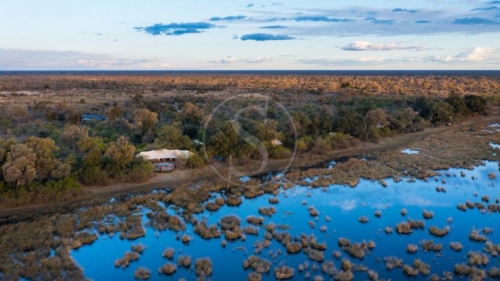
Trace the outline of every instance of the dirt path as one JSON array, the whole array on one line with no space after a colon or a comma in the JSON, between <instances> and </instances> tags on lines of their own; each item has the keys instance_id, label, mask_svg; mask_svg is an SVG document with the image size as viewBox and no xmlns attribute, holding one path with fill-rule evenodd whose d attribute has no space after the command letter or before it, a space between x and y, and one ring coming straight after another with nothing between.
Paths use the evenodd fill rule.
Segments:
<instances>
[{"instance_id":1,"label":"dirt path","mask_svg":"<svg viewBox=\"0 0 500 281\"><path fill-rule=\"evenodd\" d=\"M194 183L203 180L214 179L217 175L211 167L206 167L198 170L190 170L178 171L171 173L158 175L147 182L142 184L126 184L114 185L106 187L86 187L86 193L78 198L69 202L54 204L44 204L32 205L15 208L9 208L0 210L0 223L7 221L22 219L24 217L33 217L36 215L53 213L62 210L70 210L88 204L99 204L107 200L111 197L129 193L146 192L153 189L160 188L168 188L172 189L177 187ZM328 152L322 155L315 155L308 153L297 155L289 168L300 168L317 165L331 160L349 156L368 155L378 153L385 151L409 146L414 142L428 137L433 135L446 133L472 126L485 125L500 121L500 115L497 109L494 114L487 116L479 116L462 123L458 123L448 127L427 128L423 131L409 134L398 135L394 137L386 138L377 143L362 142L358 147ZM289 163L289 159L284 160L270 160L264 171L265 172L278 171L284 169ZM253 175L250 171L248 175Z\"/></svg>"}]
</instances>

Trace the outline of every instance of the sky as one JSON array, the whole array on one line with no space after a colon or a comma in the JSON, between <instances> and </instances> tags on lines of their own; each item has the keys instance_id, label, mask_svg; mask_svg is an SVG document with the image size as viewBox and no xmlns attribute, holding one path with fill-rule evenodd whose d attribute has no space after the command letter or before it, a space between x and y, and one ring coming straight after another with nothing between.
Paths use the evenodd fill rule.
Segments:
<instances>
[{"instance_id":1,"label":"sky","mask_svg":"<svg viewBox=\"0 0 500 281\"><path fill-rule=\"evenodd\" d=\"M0 30L0 70L476 70L498 70L500 65L500 0L376 0L279 0L275 1L205 0L74 0L4 0L1 5Z\"/></svg>"}]
</instances>

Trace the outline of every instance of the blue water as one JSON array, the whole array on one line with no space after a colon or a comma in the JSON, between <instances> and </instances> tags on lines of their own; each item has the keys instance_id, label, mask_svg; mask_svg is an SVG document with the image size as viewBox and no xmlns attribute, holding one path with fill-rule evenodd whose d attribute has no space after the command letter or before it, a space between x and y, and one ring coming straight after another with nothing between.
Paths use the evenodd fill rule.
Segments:
<instances>
[{"instance_id":1,"label":"blue water","mask_svg":"<svg viewBox=\"0 0 500 281\"><path fill-rule=\"evenodd\" d=\"M405 179L398 183L388 178L386 188L377 182L363 180L354 188L332 184L326 191L300 186L287 190L282 190L278 196L280 202L274 205L278 212L271 217L266 217L265 223L286 224L293 228L288 231L293 237L302 233L315 235L318 242L326 242L328 247L324 254L325 260L333 260L338 269L341 261L333 258L332 251L339 251L353 262L377 271L380 279L405 280L401 269L386 270L384 262L378 262L377 258L382 259L386 256L396 256L411 265L414 259L419 258L431 266L431 272L441 276L443 271L453 271L454 264L466 262L465 256L470 251L483 251L484 243L475 243L468 240L471 229L494 228L494 232L486 237L495 244L500 243L498 214L482 213L476 209L464 212L457 210L456 205L465 201L480 202L483 195L490 195L490 204L500 197L500 192L495 185L496 181L488 178L488 174L499 170L497 162L488 162L472 170L454 169L443 171L437 182L432 177L427 182L418 180L412 183ZM258 237L246 234L246 243L239 240L227 243L226 249L220 246L224 235L217 239L205 240L194 234L192 225L186 225L186 232L178 233L167 230L159 232L146 226L146 236L132 241L120 240L118 233L112 237L100 235L98 240L91 245L72 251L72 256L83 269L86 277L96 280L134 280L134 271L139 267L146 267L151 270L151 280L177 280L181 278L193 281L196 277L194 271L178 267L176 272L170 276L157 274L158 268L169 261L161 255L166 247L175 248L174 265L180 253L192 256L192 268L197 257L211 257L213 270L212 280L245 280L251 270L243 270L243 260L254 253L253 242L263 240L264 230L261 226ZM268 199L275 196L267 194L252 200L244 199L239 208L225 206L213 213L206 212L194 216L200 219L205 218L208 225L216 224L225 215L237 215L241 220L242 230L247 226L246 217L250 215L261 216L257 213L260 206L269 207ZM281 262L296 269L293 280L304 280L304 274L297 271L298 264L308 260L303 252L287 256L285 247L273 240L270 248L264 248L259 256L272 261L268 251L282 249L269 274L263 274L263 280L274 280L273 268ZM337 246L338 237L345 237L354 242L373 240L377 245L363 260L351 258ZM434 211L434 218L425 221L425 229L413 231L412 235L398 235L395 231L396 224L409 218L423 220L422 210ZM114 267L114 261L130 250L131 245L141 243L147 246L138 260L133 262L125 269ZM424 239L443 244L442 257L433 252L424 253L420 246L417 254L408 254L405 249L408 243L417 244ZM441 238L429 235L428 228L434 225L440 228L450 225L449 235ZM462 242L463 248L461 252L454 252L447 246L452 242ZM187 246L175 238L186 233L193 238ZM308 206L314 206L321 214L316 218L310 217ZM355 280L368 280L367 272L355 272ZM498 264L498 259L489 255L490 262L486 269ZM359 216L366 216L370 219L366 225L358 222ZM383 231L386 226L394 227L393 234L387 234ZM439 193L434 189L438 186L446 187L446 193ZM321 267L318 262L319 269L311 273L311 277L322 274ZM374 216L375 210L382 210L381 219ZM401 207L408 210L406 217L400 215ZM411 279L427 280L428 276L419 276ZM309 220L316 222L313 229L308 224ZM326 232L319 231L322 225L328 227ZM327 215L332 219L328 222L324 219ZM466 177L461 177L460 171L465 172ZM329 276L323 274L325 280L330 280ZM149 220L144 216L143 225ZM447 224L449 216L454 220ZM308 205L301 205L305 199Z\"/></svg>"}]
</instances>

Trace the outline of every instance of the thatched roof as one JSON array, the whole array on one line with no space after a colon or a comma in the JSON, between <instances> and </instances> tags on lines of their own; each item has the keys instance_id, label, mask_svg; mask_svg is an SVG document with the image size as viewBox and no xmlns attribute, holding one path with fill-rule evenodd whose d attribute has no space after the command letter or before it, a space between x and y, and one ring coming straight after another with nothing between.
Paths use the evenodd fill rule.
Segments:
<instances>
[{"instance_id":1,"label":"thatched roof","mask_svg":"<svg viewBox=\"0 0 500 281\"><path fill-rule=\"evenodd\" d=\"M192 154L193 153L187 150L172 150L164 149L162 150L145 151L137 154L136 157L141 157L147 160L164 159L175 159L180 158L185 159L189 158Z\"/></svg>"}]
</instances>

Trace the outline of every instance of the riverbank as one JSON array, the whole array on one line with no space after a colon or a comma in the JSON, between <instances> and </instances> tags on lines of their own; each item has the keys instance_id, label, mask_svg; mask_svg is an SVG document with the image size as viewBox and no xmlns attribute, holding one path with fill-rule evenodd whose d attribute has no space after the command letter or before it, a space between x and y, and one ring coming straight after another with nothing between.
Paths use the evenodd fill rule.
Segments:
<instances>
[{"instance_id":1,"label":"riverbank","mask_svg":"<svg viewBox=\"0 0 500 281\"><path fill-rule=\"evenodd\" d=\"M82 196L69 202L54 204L40 204L14 208L7 208L0 210L0 224L24 220L29 220L42 215L48 215L65 211L70 211L83 206L96 205L109 201L111 197L120 196L131 193L141 193L160 188L173 189L194 184L201 181L215 179L219 176L211 167L205 167L201 169L177 171L169 174L160 174L142 184L123 184L104 187L84 187L85 191ZM454 132L458 132L479 127L483 127L496 122L500 122L500 116L498 108L494 108L488 116L478 116L461 123L454 123L453 126L448 126L426 129L420 132L399 135L389 138L382 139L379 143L362 142L358 147L332 151L319 155L308 153L297 155L289 169L301 169L314 166L336 159L355 156L382 155L385 151L408 147L415 143L434 136L438 136L446 139L446 135L454 136ZM289 159L284 160L270 160L265 168L264 172L280 171L288 166ZM240 171L251 171L255 163L250 163L245 166L238 167ZM249 176L254 175L250 172Z\"/></svg>"}]
</instances>

